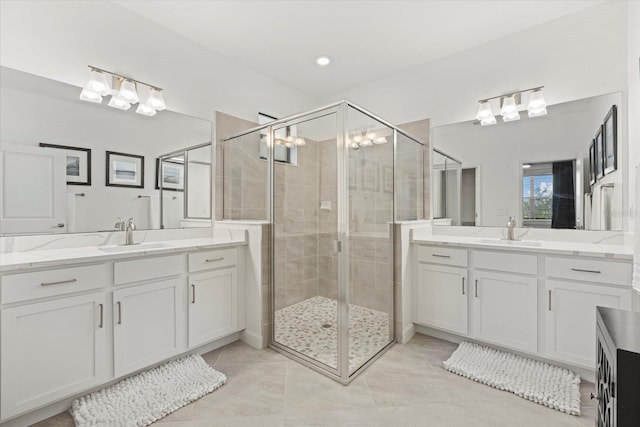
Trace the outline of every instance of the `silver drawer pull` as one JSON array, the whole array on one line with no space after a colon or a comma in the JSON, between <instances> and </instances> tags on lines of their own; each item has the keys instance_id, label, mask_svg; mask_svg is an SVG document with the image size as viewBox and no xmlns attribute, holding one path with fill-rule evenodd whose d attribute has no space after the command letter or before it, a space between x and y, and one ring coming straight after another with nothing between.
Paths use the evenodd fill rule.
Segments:
<instances>
[{"instance_id":1,"label":"silver drawer pull","mask_svg":"<svg viewBox=\"0 0 640 427\"><path fill-rule=\"evenodd\" d=\"M206 259L205 262L215 262L219 261L224 260L224 257L220 257L218 258L210 259Z\"/></svg>"},{"instance_id":2,"label":"silver drawer pull","mask_svg":"<svg viewBox=\"0 0 640 427\"><path fill-rule=\"evenodd\" d=\"M192 304L195 304L196 300L196 288L195 284L192 284Z\"/></svg>"},{"instance_id":3,"label":"silver drawer pull","mask_svg":"<svg viewBox=\"0 0 640 427\"><path fill-rule=\"evenodd\" d=\"M73 283L77 282L77 279L75 278L73 279L66 280L51 282L45 282L41 283L41 286L47 286L56 285L60 284Z\"/></svg>"},{"instance_id":4,"label":"silver drawer pull","mask_svg":"<svg viewBox=\"0 0 640 427\"><path fill-rule=\"evenodd\" d=\"M104 306L101 302L99 305L100 311L100 319L99 328L103 328L104 326Z\"/></svg>"},{"instance_id":5,"label":"silver drawer pull","mask_svg":"<svg viewBox=\"0 0 640 427\"><path fill-rule=\"evenodd\" d=\"M448 255L432 254L433 257L446 258L450 258L452 257Z\"/></svg>"},{"instance_id":6,"label":"silver drawer pull","mask_svg":"<svg viewBox=\"0 0 640 427\"><path fill-rule=\"evenodd\" d=\"M579 272L592 273L597 274L601 274L601 271L595 270L581 269L575 268L571 268L572 271Z\"/></svg>"},{"instance_id":7,"label":"silver drawer pull","mask_svg":"<svg viewBox=\"0 0 640 427\"><path fill-rule=\"evenodd\" d=\"M122 305L120 301L117 302L118 314L118 319L117 323L118 325L122 324L122 309L121 307Z\"/></svg>"}]
</instances>

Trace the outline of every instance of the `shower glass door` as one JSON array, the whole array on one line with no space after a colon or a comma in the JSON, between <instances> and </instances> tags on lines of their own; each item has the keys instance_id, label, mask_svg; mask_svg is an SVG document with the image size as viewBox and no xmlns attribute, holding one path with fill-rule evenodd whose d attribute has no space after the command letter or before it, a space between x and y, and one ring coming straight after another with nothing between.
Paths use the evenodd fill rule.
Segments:
<instances>
[{"instance_id":1,"label":"shower glass door","mask_svg":"<svg viewBox=\"0 0 640 427\"><path fill-rule=\"evenodd\" d=\"M338 308L338 208L339 201L337 171L338 159L338 107L276 125L270 129L271 154L274 158L271 174L272 180L272 215L273 225L272 244L273 288L272 301L274 313L272 330L273 344L308 363L339 376L339 355L343 345L339 339Z\"/></svg>"},{"instance_id":2,"label":"shower glass door","mask_svg":"<svg viewBox=\"0 0 640 427\"><path fill-rule=\"evenodd\" d=\"M394 130L361 110L348 106L346 111L347 163L348 247L348 320L349 328L348 351L349 356L348 373L352 375L393 341L393 310L394 306L393 265L394 177Z\"/></svg>"}]
</instances>

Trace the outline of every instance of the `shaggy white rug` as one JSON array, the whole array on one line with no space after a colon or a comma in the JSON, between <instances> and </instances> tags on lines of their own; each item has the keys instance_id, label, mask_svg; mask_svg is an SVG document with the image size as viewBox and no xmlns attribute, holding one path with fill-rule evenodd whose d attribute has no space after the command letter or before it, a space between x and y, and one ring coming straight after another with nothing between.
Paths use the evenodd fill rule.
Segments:
<instances>
[{"instance_id":1,"label":"shaggy white rug","mask_svg":"<svg viewBox=\"0 0 640 427\"><path fill-rule=\"evenodd\" d=\"M462 376L498 389L511 392L526 399L572 415L580 415L580 377L569 370L502 351L463 341L456 350L444 364L445 369Z\"/></svg>"},{"instance_id":2,"label":"shaggy white rug","mask_svg":"<svg viewBox=\"0 0 640 427\"><path fill-rule=\"evenodd\" d=\"M157 367L125 379L113 385L75 400L69 410L77 426L146 426L211 392L223 385L226 381L226 376L211 367L198 355L191 355L183 358L171 361Z\"/></svg>"}]
</instances>

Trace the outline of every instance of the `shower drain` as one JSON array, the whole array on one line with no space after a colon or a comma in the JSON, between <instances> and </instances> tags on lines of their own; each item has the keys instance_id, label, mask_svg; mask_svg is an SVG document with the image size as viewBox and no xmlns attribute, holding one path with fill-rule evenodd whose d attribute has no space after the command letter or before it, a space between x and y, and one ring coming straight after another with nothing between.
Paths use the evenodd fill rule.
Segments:
<instances>
[{"instance_id":1,"label":"shower drain","mask_svg":"<svg viewBox=\"0 0 640 427\"><path fill-rule=\"evenodd\" d=\"M325 323L321 325L321 327L327 329L332 327L331 323L327 322L325 322Z\"/></svg>"}]
</instances>

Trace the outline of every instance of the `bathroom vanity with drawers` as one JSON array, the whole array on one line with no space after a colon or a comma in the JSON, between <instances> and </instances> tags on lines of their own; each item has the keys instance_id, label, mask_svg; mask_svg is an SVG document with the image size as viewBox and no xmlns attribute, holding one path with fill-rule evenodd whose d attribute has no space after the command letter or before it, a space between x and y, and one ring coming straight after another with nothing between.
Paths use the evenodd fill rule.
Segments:
<instances>
[{"instance_id":1,"label":"bathroom vanity with drawers","mask_svg":"<svg viewBox=\"0 0 640 427\"><path fill-rule=\"evenodd\" d=\"M469 339L578 368L592 378L596 360L596 306L602 306L630 310L632 298L632 256L626 247L613 248L609 245L581 244L569 244L565 242L504 242L499 239L451 238L443 235L414 240L414 271L412 316L419 332L424 327L454 335L458 340Z\"/></svg>"},{"instance_id":2,"label":"bathroom vanity with drawers","mask_svg":"<svg viewBox=\"0 0 640 427\"><path fill-rule=\"evenodd\" d=\"M244 239L220 243L210 239L192 239L130 248L81 248L52 250L35 262L36 253L3 254L0 291L1 352L0 358L2 422L68 397L73 397L186 352L204 352L236 340L238 332L244 328Z\"/></svg>"}]
</instances>

